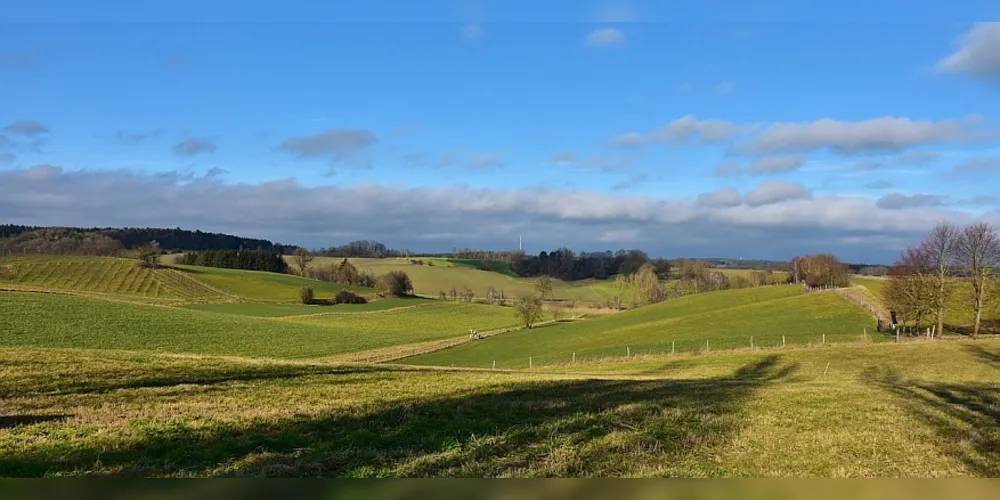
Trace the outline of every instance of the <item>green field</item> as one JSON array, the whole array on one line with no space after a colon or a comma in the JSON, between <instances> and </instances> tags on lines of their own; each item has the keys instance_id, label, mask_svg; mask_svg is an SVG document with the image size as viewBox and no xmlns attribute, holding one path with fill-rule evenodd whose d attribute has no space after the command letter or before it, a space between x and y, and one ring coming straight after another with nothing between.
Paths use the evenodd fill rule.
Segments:
<instances>
[{"instance_id":1,"label":"green field","mask_svg":"<svg viewBox=\"0 0 1000 500\"><path fill-rule=\"evenodd\" d=\"M799 287L790 285L726 291L691 295L635 310L574 323L516 332L400 361L408 364L480 367L491 367L494 360L499 368L525 368L531 363L536 365L571 362L574 352L577 360L653 353L688 352L706 349L727 349L748 347L751 335L757 347L781 346L783 335L787 344L821 343L824 335L827 342L858 341L865 327L874 334L875 326L873 318L834 292L804 293Z\"/></svg>"},{"instance_id":2,"label":"green field","mask_svg":"<svg viewBox=\"0 0 1000 500\"><path fill-rule=\"evenodd\" d=\"M974 320L974 316L971 308L971 291L968 284L952 281L950 285L951 289L945 311L945 326L952 325L953 329L962 326L970 325ZM885 290L891 281L887 279L855 276L850 279L854 284L863 286L879 299L883 299ZM1000 289L995 294L997 298L988 301L983 314L983 319L991 319L1000 318ZM929 318L928 323L933 322Z\"/></svg>"},{"instance_id":3,"label":"green field","mask_svg":"<svg viewBox=\"0 0 1000 500\"><path fill-rule=\"evenodd\" d=\"M314 305L267 303L226 303L185 305L184 308L209 312L259 317L284 317L308 315L318 315L381 311L405 307L427 306L433 304L432 300L417 298L389 298L362 304Z\"/></svg>"},{"instance_id":4,"label":"green field","mask_svg":"<svg viewBox=\"0 0 1000 500\"><path fill-rule=\"evenodd\" d=\"M275 302L295 302L299 300L299 293L302 287L309 286L314 288L317 298L328 298L343 290L348 290L361 295L372 295L373 289L316 280L294 275L255 271L196 266L172 265L172 267L180 270L198 280L238 296L256 301Z\"/></svg>"},{"instance_id":5,"label":"green field","mask_svg":"<svg viewBox=\"0 0 1000 500\"><path fill-rule=\"evenodd\" d=\"M411 343L461 337L471 328L486 330L516 325L516 320L510 309L472 304L438 303L429 306L385 311L375 314L362 313L298 317L290 319L250 317L177 308L107 301L83 297L36 293L1 292L0 300L0 347L43 347L140 350L204 354L285 358L315 358Z\"/></svg>"},{"instance_id":6,"label":"green field","mask_svg":"<svg viewBox=\"0 0 1000 500\"><path fill-rule=\"evenodd\" d=\"M0 348L0 476L72 476L83 475L160 476L521 477L543 476L840 477L896 477L997 476L1000 472L1000 428L995 424L1000 402L1000 340L845 346L751 354L717 354L675 361L616 363L577 367L592 374L475 371L188 358L156 354Z\"/></svg>"},{"instance_id":7,"label":"green field","mask_svg":"<svg viewBox=\"0 0 1000 500\"><path fill-rule=\"evenodd\" d=\"M229 295L213 288L183 272L163 268L154 270L139 266L135 260L115 258L91 257L53 257L35 258L0 258L0 286L5 283L31 288L89 292L156 299L199 300L224 299Z\"/></svg>"}]
</instances>

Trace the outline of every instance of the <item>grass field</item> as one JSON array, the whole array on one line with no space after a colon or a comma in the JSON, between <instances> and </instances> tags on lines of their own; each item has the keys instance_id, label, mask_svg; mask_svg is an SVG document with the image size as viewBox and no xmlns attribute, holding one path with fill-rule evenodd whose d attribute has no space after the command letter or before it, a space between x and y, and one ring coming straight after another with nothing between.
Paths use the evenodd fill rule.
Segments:
<instances>
[{"instance_id":1,"label":"grass field","mask_svg":"<svg viewBox=\"0 0 1000 500\"><path fill-rule=\"evenodd\" d=\"M471 328L486 330L516 325L516 320L510 309L472 304L437 303L429 306L385 311L375 314L356 313L298 317L289 319L252 317L176 308L116 302L80 297L38 293L2 292L0 298L0 347L24 346L43 347L144 350L205 354L286 358L313 358L426 341L462 337Z\"/></svg>"},{"instance_id":2,"label":"grass field","mask_svg":"<svg viewBox=\"0 0 1000 500\"><path fill-rule=\"evenodd\" d=\"M151 269L140 267L135 260L129 259L94 257L26 257L0 259L0 285L7 283L29 288L80 291L155 299L208 300L226 298L227 294L208 286L185 273L170 269Z\"/></svg>"},{"instance_id":3,"label":"grass field","mask_svg":"<svg viewBox=\"0 0 1000 500\"><path fill-rule=\"evenodd\" d=\"M258 317L285 317L307 315L316 315L382 311L404 307L427 306L435 303L429 299L415 298L389 298L362 304L316 305L262 303L226 303L185 305L184 308L209 312Z\"/></svg>"},{"instance_id":4,"label":"grass field","mask_svg":"<svg viewBox=\"0 0 1000 500\"><path fill-rule=\"evenodd\" d=\"M592 374L506 372L191 358L145 353L0 348L0 476L136 475L141 476L337 476L350 477L423 476L526 477L534 476L851 477L997 476L1000 472L1000 396L1000 340L830 347L751 354L716 354L681 360L602 364L577 367Z\"/></svg>"},{"instance_id":5,"label":"grass field","mask_svg":"<svg viewBox=\"0 0 1000 500\"><path fill-rule=\"evenodd\" d=\"M950 292L945 313L945 325L967 325L972 323L974 319L971 307L971 290L966 283L952 282L950 286ZM850 279L855 284L860 285L866 288L875 296L882 300L886 288L890 282L888 279L855 276ZM1000 318L1000 291L998 291L995 298L989 301L984 311L983 318L988 319Z\"/></svg>"},{"instance_id":6,"label":"grass field","mask_svg":"<svg viewBox=\"0 0 1000 500\"><path fill-rule=\"evenodd\" d=\"M751 335L757 347L781 345L783 335L788 344L821 343L824 333L828 342L859 340L865 327L874 335L875 325L873 318L834 292L803 293L797 286L777 286L696 294L629 311L575 323L515 332L400 361L408 364L480 367L491 367L494 360L499 368L524 368L532 364L562 363L572 361L574 352L578 360L633 354L702 351L709 340L709 349L748 348Z\"/></svg>"},{"instance_id":7,"label":"grass field","mask_svg":"<svg viewBox=\"0 0 1000 500\"><path fill-rule=\"evenodd\" d=\"M237 296L257 301L276 302L294 302L299 300L299 293L302 287L309 286L314 288L317 298L328 298L343 290L348 290L361 295L371 295L374 290L366 288L330 282L325 282L294 275L255 271L196 266L170 265L198 280Z\"/></svg>"}]
</instances>

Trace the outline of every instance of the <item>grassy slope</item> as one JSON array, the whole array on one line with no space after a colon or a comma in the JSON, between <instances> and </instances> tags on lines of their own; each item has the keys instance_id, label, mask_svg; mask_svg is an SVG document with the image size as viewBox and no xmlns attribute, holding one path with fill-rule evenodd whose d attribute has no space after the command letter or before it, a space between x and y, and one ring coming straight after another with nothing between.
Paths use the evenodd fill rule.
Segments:
<instances>
[{"instance_id":1,"label":"grassy slope","mask_svg":"<svg viewBox=\"0 0 1000 500\"><path fill-rule=\"evenodd\" d=\"M308 364L181 358L153 354L17 349L0 349L0 476L105 474L155 476L267 475L272 476L815 476L1000 476L1000 431L995 420L1000 403L1000 341L831 347L769 354L711 355L665 365L661 362L581 367L593 370L616 366L615 374L596 376ZM621 379L626 370L644 375L641 379Z\"/></svg>"},{"instance_id":2,"label":"grassy slope","mask_svg":"<svg viewBox=\"0 0 1000 500\"><path fill-rule=\"evenodd\" d=\"M707 339L712 349L747 347L752 335L756 346L780 346L783 334L789 344L819 343L824 333L828 342L859 339L864 327L874 330L873 319L834 292L804 293L796 286L780 286L697 294L626 312L584 321L512 333L401 361L405 363L489 367L495 359L499 367L526 367L531 356L534 364L570 362L575 351L578 360L611 356L624 356L630 347L632 354L669 353L674 341L678 352L703 349Z\"/></svg>"},{"instance_id":3,"label":"grassy slope","mask_svg":"<svg viewBox=\"0 0 1000 500\"><path fill-rule=\"evenodd\" d=\"M445 259L424 259L425 262L429 260L434 261L434 266L410 264L409 259L348 259L359 269L370 268L377 275L393 270L403 270L410 276L417 293L426 296L437 297L441 291L449 292L453 286L460 292L467 286L480 298L486 296L488 287L492 286L498 290L503 289L506 297L513 298L519 294L533 292L537 280L532 278L521 278L502 273L476 269L473 261L452 261ZM553 299L574 300L581 304L603 304L614 291L614 282L609 280L584 280L573 282L553 281ZM344 260L339 258L320 257L313 262L314 266L331 266Z\"/></svg>"},{"instance_id":4,"label":"grassy slope","mask_svg":"<svg viewBox=\"0 0 1000 500\"><path fill-rule=\"evenodd\" d=\"M394 298L374 301L364 304L342 304L334 306L318 305L286 304L230 303L185 305L184 308L209 312L259 317L285 317L305 315L332 314L381 311L403 307L422 306L433 304L432 300L417 298Z\"/></svg>"},{"instance_id":5,"label":"grassy slope","mask_svg":"<svg viewBox=\"0 0 1000 500\"><path fill-rule=\"evenodd\" d=\"M27 257L11 259L0 259L0 284L8 283L30 288L91 292L116 295L141 297L149 299L205 300L226 298L227 296L184 273L169 269L149 269L138 266L135 260L129 259L94 257Z\"/></svg>"},{"instance_id":6,"label":"grassy slope","mask_svg":"<svg viewBox=\"0 0 1000 500\"><path fill-rule=\"evenodd\" d=\"M945 324L967 325L973 322L974 316L971 310L971 292L969 286L964 283L952 282L945 313ZM881 300L884 292L889 283L889 279L882 279L856 276L851 278L853 283L864 287ZM1000 300L993 300L984 310L983 319L989 319L1000 318Z\"/></svg>"},{"instance_id":7,"label":"grassy slope","mask_svg":"<svg viewBox=\"0 0 1000 500\"><path fill-rule=\"evenodd\" d=\"M367 296L372 293L371 289L329 282L324 282L293 275L265 272L194 266L173 265L173 267L199 280L238 296L257 301L280 302L298 302L300 289L306 286L313 287L318 298L327 298L344 289Z\"/></svg>"},{"instance_id":8,"label":"grassy slope","mask_svg":"<svg viewBox=\"0 0 1000 500\"><path fill-rule=\"evenodd\" d=\"M416 342L461 337L471 328L487 329L513 325L515 321L510 309L466 304L445 304L368 314L347 314L289 319L257 318L184 309L111 302L80 297L33 293L0 292L0 346L18 346L117 349L145 349L174 352L290 358L319 357Z\"/></svg>"}]
</instances>

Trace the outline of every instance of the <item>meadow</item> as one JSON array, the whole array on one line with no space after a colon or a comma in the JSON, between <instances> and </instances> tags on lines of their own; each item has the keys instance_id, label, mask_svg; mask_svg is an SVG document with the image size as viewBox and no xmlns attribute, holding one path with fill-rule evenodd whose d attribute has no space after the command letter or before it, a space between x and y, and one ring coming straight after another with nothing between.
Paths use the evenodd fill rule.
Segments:
<instances>
[{"instance_id":1,"label":"meadow","mask_svg":"<svg viewBox=\"0 0 1000 500\"><path fill-rule=\"evenodd\" d=\"M566 362L617 356L690 352L717 349L749 348L752 335L755 347L807 344L829 343L860 340L867 327L871 339L878 341L884 338L875 334L875 319L834 292L804 293L799 286L789 285L724 291L691 295L634 310L575 323L515 332L399 361L408 364L479 367L493 367L515 368Z\"/></svg>"},{"instance_id":2,"label":"meadow","mask_svg":"<svg viewBox=\"0 0 1000 500\"><path fill-rule=\"evenodd\" d=\"M428 306L381 311L378 315L362 312L274 318L217 313L180 308L109 301L86 297L39 293L3 292L0 296L0 347L44 347L140 350L219 355L285 358L316 358L404 344L462 337L472 328L483 330L515 326L517 321L511 309L474 304L436 303ZM342 306L328 306L331 312Z\"/></svg>"},{"instance_id":3,"label":"meadow","mask_svg":"<svg viewBox=\"0 0 1000 500\"><path fill-rule=\"evenodd\" d=\"M234 295L247 299L260 302L298 302L300 289L307 286L314 288L317 298L329 298L344 289L365 296L373 295L372 289L330 282L325 282L294 275L254 271L196 266L177 265L172 264L171 268L179 270L200 281Z\"/></svg>"},{"instance_id":4,"label":"meadow","mask_svg":"<svg viewBox=\"0 0 1000 500\"><path fill-rule=\"evenodd\" d=\"M767 353L715 354L686 358L583 365L558 373L479 370L224 359L135 352L0 348L0 476L114 475L152 477L235 476L438 477L546 477L559 476L624 477L898 477L997 476L1000 472L1000 428L995 423L999 408L1000 342L993 340L838 346Z\"/></svg>"},{"instance_id":5,"label":"meadow","mask_svg":"<svg viewBox=\"0 0 1000 500\"><path fill-rule=\"evenodd\" d=\"M275 303L218 303L185 305L180 307L194 310L243 316L266 317L285 317L315 315L329 315L364 312L374 312L409 307L429 306L435 304L431 299L413 298L388 298L362 304L314 305Z\"/></svg>"}]
</instances>

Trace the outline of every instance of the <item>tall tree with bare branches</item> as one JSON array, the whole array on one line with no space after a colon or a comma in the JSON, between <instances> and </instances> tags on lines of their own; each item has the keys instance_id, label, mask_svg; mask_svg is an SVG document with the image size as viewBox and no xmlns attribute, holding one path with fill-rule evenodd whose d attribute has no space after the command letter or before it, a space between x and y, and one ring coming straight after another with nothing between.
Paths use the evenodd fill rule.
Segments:
<instances>
[{"instance_id":1,"label":"tall tree with bare branches","mask_svg":"<svg viewBox=\"0 0 1000 500\"><path fill-rule=\"evenodd\" d=\"M955 225L945 222L941 222L936 225L920 245L920 249L934 272L931 279L933 283L932 299L936 321L935 335L939 335L943 332L945 307L950 295L949 280L956 262L957 252L957 245L960 238L961 232Z\"/></svg>"},{"instance_id":2,"label":"tall tree with bare branches","mask_svg":"<svg viewBox=\"0 0 1000 500\"><path fill-rule=\"evenodd\" d=\"M957 244L957 256L959 265L965 275L972 289L971 300L974 314L973 339L979 334L982 313L986 300L991 292L990 288L997 276L997 268L1000 264L1000 236L990 224L983 222L967 225L962 231Z\"/></svg>"},{"instance_id":3,"label":"tall tree with bare branches","mask_svg":"<svg viewBox=\"0 0 1000 500\"><path fill-rule=\"evenodd\" d=\"M936 292L933 266L930 257L921 247L909 247L894 264L890 269L889 273L890 281L883 293L883 297L887 306L898 315L902 325L912 322L914 328L918 328L926 316L934 313L934 304L933 297Z\"/></svg>"}]
</instances>

